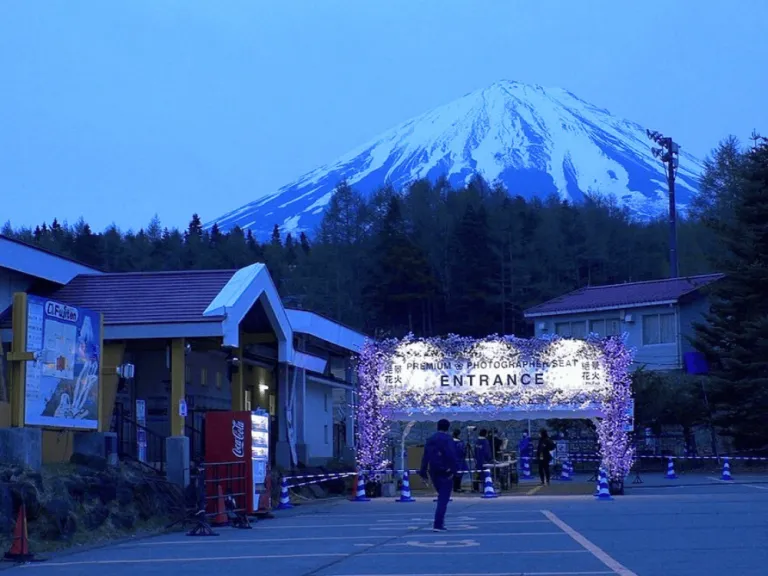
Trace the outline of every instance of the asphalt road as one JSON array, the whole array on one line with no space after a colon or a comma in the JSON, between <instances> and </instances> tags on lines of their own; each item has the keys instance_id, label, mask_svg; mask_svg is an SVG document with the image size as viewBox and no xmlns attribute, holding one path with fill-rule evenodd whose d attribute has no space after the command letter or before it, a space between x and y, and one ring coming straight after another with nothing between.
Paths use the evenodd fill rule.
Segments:
<instances>
[{"instance_id":1,"label":"asphalt road","mask_svg":"<svg viewBox=\"0 0 768 576\"><path fill-rule=\"evenodd\" d=\"M626 576L719 576L724 575L765 576L768 572L768 483L758 478L740 478L741 483L728 485L709 479L650 482L631 488L628 495L604 503L587 496L544 496L536 494L485 500L478 498L456 498L449 507L448 533L432 533L431 528L432 498L420 498L416 503L402 504L386 498L365 503L341 502L334 505L297 508L277 518L256 523L253 530L218 529L219 537L198 538L175 534L50 559L46 562L12 568L8 574L72 576L149 576L169 573L202 576L243 573L288 576L496 576L508 575L553 576L621 575Z\"/></svg>"}]
</instances>

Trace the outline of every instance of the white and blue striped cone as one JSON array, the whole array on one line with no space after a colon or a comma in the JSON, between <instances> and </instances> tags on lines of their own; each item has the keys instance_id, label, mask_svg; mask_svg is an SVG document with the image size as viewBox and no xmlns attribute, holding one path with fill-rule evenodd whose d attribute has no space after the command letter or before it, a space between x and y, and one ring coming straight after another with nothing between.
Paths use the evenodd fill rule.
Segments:
<instances>
[{"instance_id":1,"label":"white and blue striped cone","mask_svg":"<svg viewBox=\"0 0 768 576\"><path fill-rule=\"evenodd\" d=\"M724 460L721 479L724 481L731 481L733 480L730 469L729 459L726 457Z\"/></svg>"},{"instance_id":2,"label":"white and blue striped cone","mask_svg":"<svg viewBox=\"0 0 768 576\"><path fill-rule=\"evenodd\" d=\"M522 477L524 480L528 480L532 478L530 462L531 458L526 456L522 460Z\"/></svg>"},{"instance_id":3,"label":"white and blue striped cone","mask_svg":"<svg viewBox=\"0 0 768 576\"><path fill-rule=\"evenodd\" d=\"M290 498L288 488L287 480L283 477L281 480L280 495L279 503L277 509L283 510L284 509L290 509L294 507L290 502Z\"/></svg>"},{"instance_id":4,"label":"white and blue striped cone","mask_svg":"<svg viewBox=\"0 0 768 576\"><path fill-rule=\"evenodd\" d=\"M667 471L665 475L665 479L672 480L676 479L678 478L675 472L674 466L674 462L673 458L669 457L668 462Z\"/></svg>"},{"instance_id":5,"label":"white and blue striped cone","mask_svg":"<svg viewBox=\"0 0 768 576\"><path fill-rule=\"evenodd\" d=\"M560 481L572 481L571 475L571 471L569 463L565 460L562 465L561 470Z\"/></svg>"},{"instance_id":6,"label":"white and blue striped cone","mask_svg":"<svg viewBox=\"0 0 768 576\"><path fill-rule=\"evenodd\" d=\"M415 502L415 499L412 497L411 492L409 480L409 471L404 469L402 477L402 482L401 493L400 498L396 500L396 502L405 503Z\"/></svg>"},{"instance_id":7,"label":"white and blue striped cone","mask_svg":"<svg viewBox=\"0 0 768 576\"><path fill-rule=\"evenodd\" d=\"M599 477L599 487L598 492L595 496L596 500L602 500L604 501L613 500L609 489L607 475L605 471L601 469Z\"/></svg>"},{"instance_id":8,"label":"white and blue striped cone","mask_svg":"<svg viewBox=\"0 0 768 576\"><path fill-rule=\"evenodd\" d=\"M600 468L597 473L596 490L595 488L594 496L596 497L599 495L600 491L601 479L604 474L604 472L602 468Z\"/></svg>"},{"instance_id":9,"label":"white and blue striped cone","mask_svg":"<svg viewBox=\"0 0 768 576\"><path fill-rule=\"evenodd\" d=\"M356 496L352 501L359 502L366 502L370 501L366 494L366 478L363 472L359 471L357 477L358 479Z\"/></svg>"},{"instance_id":10,"label":"white and blue striped cone","mask_svg":"<svg viewBox=\"0 0 768 576\"><path fill-rule=\"evenodd\" d=\"M485 470L484 489L482 498L486 499L497 498L498 496L495 492L492 479L490 470Z\"/></svg>"}]
</instances>

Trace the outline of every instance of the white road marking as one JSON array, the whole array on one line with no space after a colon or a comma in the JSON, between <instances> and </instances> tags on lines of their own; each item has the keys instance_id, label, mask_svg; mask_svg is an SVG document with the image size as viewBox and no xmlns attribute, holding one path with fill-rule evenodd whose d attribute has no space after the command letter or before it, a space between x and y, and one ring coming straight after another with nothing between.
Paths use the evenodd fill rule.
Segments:
<instances>
[{"instance_id":1,"label":"white road marking","mask_svg":"<svg viewBox=\"0 0 768 576\"><path fill-rule=\"evenodd\" d=\"M547 510L540 511L553 523L566 533L575 541L579 544L618 576L639 576L621 564L577 531L564 522L553 513Z\"/></svg>"},{"instance_id":2,"label":"white road marking","mask_svg":"<svg viewBox=\"0 0 768 576\"><path fill-rule=\"evenodd\" d=\"M749 484L745 484L737 483L732 480L729 481L714 477L707 477L707 479L715 481L724 484L728 485L741 486L761 490L768 490L768 486L761 486Z\"/></svg>"}]
</instances>

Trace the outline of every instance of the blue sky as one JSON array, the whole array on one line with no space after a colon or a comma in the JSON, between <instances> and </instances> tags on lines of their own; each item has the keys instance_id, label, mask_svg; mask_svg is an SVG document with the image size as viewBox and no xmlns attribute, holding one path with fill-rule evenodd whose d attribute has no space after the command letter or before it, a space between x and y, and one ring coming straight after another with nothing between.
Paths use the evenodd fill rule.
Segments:
<instances>
[{"instance_id":1,"label":"blue sky","mask_svg":"<svg viewBox=\"0 0 768 576\"><path fill-rule=\"evenodd\" d=\"M741 0L728 4L711 0L647 0L640 2L545 0L276 0L3 0L0 4L0 221L29 226L56 218L73 222L82 216L99 231L114 221L123 229L143 227L156 212L167 226L185 226L194 210L207 221L279 187L320 164L324 164L400 122L502 78L564 88L612 112L672 136L692 153L702 156L730 132L746 140L754 127L768 134L768 74L767 1Z\"/></svg>"}]
</instances>

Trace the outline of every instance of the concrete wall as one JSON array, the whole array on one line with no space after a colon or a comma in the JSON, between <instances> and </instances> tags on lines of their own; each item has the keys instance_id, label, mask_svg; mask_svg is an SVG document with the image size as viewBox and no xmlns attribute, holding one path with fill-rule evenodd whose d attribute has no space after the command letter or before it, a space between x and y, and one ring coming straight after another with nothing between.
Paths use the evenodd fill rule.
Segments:
<instances>
[{"instance_id":1,"label":"concrete wall","mask_svg":"<svg viewBox=\"0 0 768 576\"><path fill-rule=\"evenodd\" d=\"M333 458L333 393L332 388L326 385L307 380L305 400L305 441L307 448L308 463L313 464Z\"/></svg>"},{"instance_id":2,"label":"concrete wall","mask_svg":"<svg viewBox=\"0 0 768 576\"><path fill-rule=\"evenodd\" d=\"M583 324L585 332L589 331L591 322L602 320L619 320L620 331L628 334L627 345L636 349L634 364L635 368L643 367L650 370L667 370L678 369L682 367L681 343L681 334L687 334L691 333L690 320L692 314L684 315L678 312L678 306L651 306L640 308L631 308L624 310L616 310L531 319L534 323L536 336L556 333L557 324L567 322ZM676 341L672 343L643 345L643 316L648 315L678 313L678 327ZM624 321L627 314L631 315L633 321L629 322Z\"/></svg>"}]
</instances>

